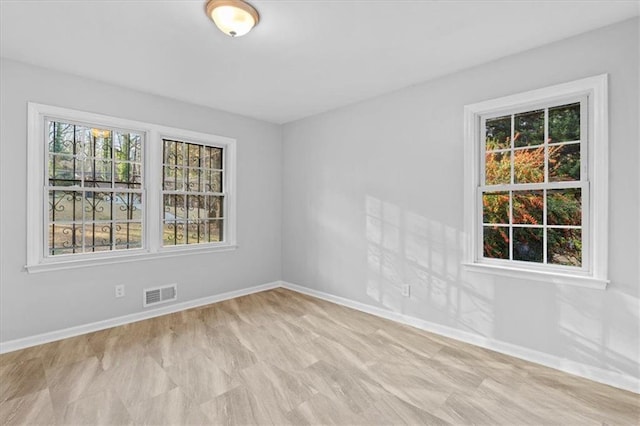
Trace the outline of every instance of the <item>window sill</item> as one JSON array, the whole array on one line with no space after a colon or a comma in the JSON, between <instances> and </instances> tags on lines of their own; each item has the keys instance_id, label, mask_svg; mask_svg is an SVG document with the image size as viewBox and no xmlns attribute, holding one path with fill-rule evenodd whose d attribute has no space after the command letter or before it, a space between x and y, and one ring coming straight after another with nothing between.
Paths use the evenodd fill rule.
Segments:
<instances>
[{"instance_id":1,"label":"window sill","mask_svg":"<svg viewBox=\"0 0 640 426\"><path fill-rule=\"evenodd\" d=\"M156 253L142 252L107 256L68 260L62 261L58 260L29 265L25 265L25 270L30 273L36 273L96 266L102 265L124 263L158 259L181 256L229 251L236 250L239 245L231 244L229 245L219 246L197 247L164 249Z\"/></svg>"},{"instance_id":2,"label":"window sill","mask_svg":"<svg viewBox=\"0 0 640 426\"><path fill-rule=\"evenodd\" d=\"M578 275L574 275L545 271L540 271L515 268L477 263L463 263L464 268L469 271L510 277L515 278L542 281L555 284L570 285L600 290L605 290L610 280Z\"/></svg>"}]
</instances>

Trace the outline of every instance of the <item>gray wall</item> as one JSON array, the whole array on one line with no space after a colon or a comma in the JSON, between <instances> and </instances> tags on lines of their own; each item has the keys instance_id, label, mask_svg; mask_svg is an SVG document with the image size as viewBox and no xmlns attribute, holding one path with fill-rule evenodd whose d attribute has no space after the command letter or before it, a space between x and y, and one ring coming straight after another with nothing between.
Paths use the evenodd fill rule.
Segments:
<instances>
[{"instance_id":1,"label":"gray wall","mask_svg":"<svg viewBox=\"0 0 640 426\"><path fill-rule=\"evenodd\" d=\"M638 23L635 19L354 105L281 127L227 113L203 108L6 60L0 61L0 197L2 204L0 227L0 342L142 311L141 288L178 281L181 302L282 279L287 281L470 332L637 377L640 340L640 248L639 206L640 194ZM50 104L237 138L238 142L238 251L207 254L35 274L23 272L26 254L26 101ZM472 274L461 270L463 230L462 108L466 104L607 72L610 76L610 287L604 291ZM114 283L127 285L127 297L114 299ZM399 285L412 283L411 298L400 297Z\"/></svg>"},{"instance_id":2,"label":"gray wall","mask_svg":"<svg viewBox=\"0 0 640 426\"><path fill-rule=\"evenodd\" d=\"M5 341L142 311L142 288L177 282L180 302L279 280L281 276L281 130L280 126L137 92L3 59L0 65L1 84L0 161L2 212L0 227L0 340ZM65 107L237 138L237 238L240 248L236 251L193 255L44 273L30 274L23 270L26 260L26 190L27 148L27 101ZM126 297L121 299L114 299L114 285L118 283L126 284Z\"/></svg>"},{"instance_id":3,"label":"gray wall","mask_svg":"<svg viewBox=\"0 0 640 426\"><path fill-rule=\"evenodd\" d=\"M283 280L307 287L597 367L637 377L640 341L639 218L639 68L638 19L634 19L344 108L285 125L283 133ZM609 72L610 118L610 287L604 291L465 272L461 266L463 247L463 105L590 76ZM399 286L404 282L413 285L411 298L401 298Z\"/></svg>"}]
</instances>

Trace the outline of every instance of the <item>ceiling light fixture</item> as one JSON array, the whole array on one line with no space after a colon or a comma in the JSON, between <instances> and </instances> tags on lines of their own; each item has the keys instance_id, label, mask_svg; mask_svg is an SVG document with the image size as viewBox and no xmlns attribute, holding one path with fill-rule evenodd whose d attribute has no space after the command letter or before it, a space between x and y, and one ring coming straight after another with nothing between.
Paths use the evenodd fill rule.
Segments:
<instances>
[{"instance_id":1,"label":"ceiling light fixture","mask_svg":"<svg viewBox=\"0 0 640 426\"><path fill-rule=\"evenodd\" d=\"M206 12L220 30L231 37L238 37L247 34L259 21L259 15L256 9L249 4L241 0L208 0L206 7Z\"/></svg>"}]
</instances>

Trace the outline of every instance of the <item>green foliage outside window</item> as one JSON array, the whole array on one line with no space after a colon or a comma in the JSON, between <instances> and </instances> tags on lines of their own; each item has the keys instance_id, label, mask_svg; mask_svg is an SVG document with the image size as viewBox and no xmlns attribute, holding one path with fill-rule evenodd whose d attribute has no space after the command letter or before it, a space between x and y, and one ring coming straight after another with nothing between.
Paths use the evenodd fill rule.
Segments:
<instances>
[{"instance_id":1,"label":"green foliage outside window","mask_svg":"<svg viewBox=\"0 0 640 426\"><path fill-rule=\"evenodd\" d=\"M543 263L543 251L547 249L547 263L581 267L582 239L582 196L580 188L570 188L546 191L546 198L543 190L518 190L514 188L510 191L487 191L483 193L483 253L485 257ZM485 131L485 185L535 184L548 182L579 181L581 169L580 152L580 103L548 108L547 117L548 139L544 141L545 110L540 110L487 120ZM546 249L543 245L545 222L543 215L545 204L547 213L546 222ZM548 170L548 176L545 180L545 166ZM547 153L547 164L545 165L545 149ZM515 126L512 131L512 121Z\"/></svg>"}]
</instances>

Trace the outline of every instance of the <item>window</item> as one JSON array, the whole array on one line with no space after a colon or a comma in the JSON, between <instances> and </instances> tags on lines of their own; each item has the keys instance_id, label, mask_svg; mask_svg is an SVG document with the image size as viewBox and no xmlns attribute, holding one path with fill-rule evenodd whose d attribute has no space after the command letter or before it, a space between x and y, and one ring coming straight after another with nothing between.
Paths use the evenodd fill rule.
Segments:
<instances>
[{"instance_id":1,"label":"window","mask_svg":"<svg viewBox=\"0 0 640 426\"><path fill-rule=\"evenodd\" d=\"M606 286L606 177L607 163L606 76L600 76L549 88L467 106L466 115L467 160L466 165L466 225L469 235L468 266L476 270L597 287Z\"/></svg>"},{"instance_id":2,"label":"window","mask_svg":"<svg viewBox=\"0 0 640 426\"><path fill-rule=\"evenodd\" d=\"M27 271L36 271L103 263L127 261L136 259L235 248L235 194L233 188L235 168L235 140L227 138L44 105L29 104L28 243Z\"/></svg>"},{"instance_id":3,"label":"window","mask_svg":"<svg viewBox=\"0 0 640 426\"><path fill-rule=\"evenodd\" d=\"M142 221L144 210L142 184L142 136L137 132L96 128L54 120L47 120L48 135L47 188L47 229L48 235L46 250L48 256L142 248Z\"/></svg>"},{"instance_id":4,"label":"window","mask_svg":"<svg viewBox=\"0 0 640 426\"><path fill-rule=\"evenodd\" d=\"M164 139L163 144L163 203L164 207L163 236L163 246L170 246L224 241L224 208L223 178L224 174L223 163L223 148Z\"/></svg>"}]
</instances>

